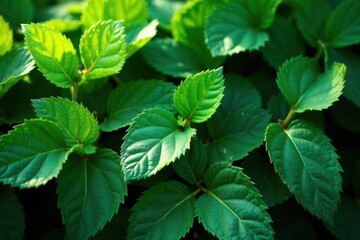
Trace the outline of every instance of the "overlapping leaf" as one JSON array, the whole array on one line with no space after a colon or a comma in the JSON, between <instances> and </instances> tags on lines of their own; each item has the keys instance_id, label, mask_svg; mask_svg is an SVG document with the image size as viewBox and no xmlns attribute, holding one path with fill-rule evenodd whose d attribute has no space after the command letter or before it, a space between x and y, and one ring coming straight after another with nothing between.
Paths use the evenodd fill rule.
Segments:
<instances>
[{"instance_id":1,"label":"overlapping leaf","mask_svg":"<svg viewBox=\"0 0 360 240\"><path fill-rule=\"evenodd\" d=\"M12 51L5 54L4 56L0 57L0 97L3 95L21 79L25 75L29 73L35 67L35 63L27 49L27 48L23 47L21 48L13 49Z\"/></svg>"},{"instance_id":2,"label":"overlapping leaf","mask_svg":"<svg viewBox=\"0 0 360 240\"><path fill-rule=\"evenodd\" d=\"M11 50L13 42L13 33L8 24L0 14L0 34L1 32L0 41L0 56L4 55L7 52Z\"/></svg>"},{"instance_id":3,"label":"overlapping leaf","mask_svg":"<svg viewBox=\"0 0 360 240\"><path fill-rule=\"evenodd\" d=\"M196 214L200 222L204 225L205 229L219 238L224 239L273 239L274 232L270 224L271 220L270 216L266 210L266 206L262 199L260 194L248 177L242 172L240 168L232 167L228 162L222 162L212 165L207 171L205 177L205 183L208 191L197 199L195 207Z\"/></svg>"},{"instance_id":4,"label":"overlapping leaf","mask_svg":"<svg viewBox=\"0 0 360 240\"><path fill-rule=\"evenodd\" d=\"M155 108L153 109L148 109L136 117L129 129L121 149L122 160L122 164L124 168L125 176L126 180L140 179L149 177L157 172L164 167L172 162L184 153L189 147L191 138L195 133L195 129L192 128L182 129L178 126L176 118L174 117L172 113L164 109Z\"/></svg>"},{"instance_id":5,"label":"overlapping leaf","mask_svg":"<svg viewBox=\"0 0 360 240\"><path fill-rule=\"evenodd\" d=\"M287 184L291 192L293 192L296 198L305 208L328 224L332 225L334 216L340 199L341 184L342 180L340 175L341 167L337 160L338 157L333 146L331 145L330 141L320 130L305 122L300 120L296 120L291 122L287 129L283 129L279 124L270 124L267 129L266 136L266 145L270 158L282 180Z\"/></svg>"},{"instance_id":6,"label":"overlapping leaf","mask_svg":"<svg viewBox=\"0 0 360 240\"><path fill-rule=\"evenodd\" d=\"M87 239L102 229L107 222L111 220L112 216L118 211L119 205L124 201L124 197L127 193L127 187L123 175L118 155L113 151L106 149L102 149L91 155L81 158L77 156L66 164L60 174L58 180L58 186L57 190L59 197L59 205L61 209L63 221L65 225L67 236L71 239Z\"/></svg>"},{"instance_id":7,"label":"overlapping leaf","mask_svg":"<svg viewBox=\"0 0 360 240\"><path fill-rule=\"evenodd\" d=\"M128 82L127 84L121 85L110 94L107 104L107 110L108 116L104 122L100 126L101 130L106 131L113 131L130 124L133 118L134 118L145 109L156 107L169 110L173 110L174 108L172 99L175 86L172 84L160 81L151 80L145 81L139 81Z\"/></svg>"},{"instance_id":8,"label":"overlapping leaf","mask_svg":"<svg viewBox=\"0 0 360 240\"><path fill-rule=\"evenodd\" d=\"M327 70L323 73L320 74L317 63L312 59L300 56L300 57L293 58L284 63L278 72L277 83L282 93L296 113L297 112L303 112L307 110L319 110L327 108L332 105L333 102L337 101L342 92L344 85L344 80L346 69L345 65L339 63L335 63Z\"/></svg>"},{"instance_id":9,"label":"overlapping leaf","mask_svg":"<svg viewBox=\"0 0 360 240\"><path fill-rule=\"evenodd\" d=\"M195 199L191 194L186 186L178 182L172 181L158 184L145 191L131 211L133 212L129 220L130 224L128 230L128 234L127 239L135 240L140 239L179 239L185 235L193 224Z\"/></svg>"},{"instance_id":10,"label":"overlapping leaf","mask_svg":"<svg viewBox=\"0 0 360 240\"><path fill-rule=\"evenodd\" d=\"M60 129L55 123L45 120L36 119L27 121L20 125L16 126L14 130L3 136L0 142L0 182L23 188L37 187L46 183L53 178L57 176L63 164L72 150L67 148L65 142L63 135Z\"/></svg>"},{"instance_id":11,"label":"overlapping leaf","mask_svg":"<svg viewBox=\"0 0 360 240\"><path fill-rule=\"evenodd\" d=\"M205 33L208 46L213 56L230 55L247 50L255 50L264 45L266 41L268 41L269 37L265 30L267 28L271 25L275 16L275 12L280 0L247 0L239 2L239 1L232 0L218 7L209 18L205 28Z\"/></svg>"},{"instance_id":12,"label":"overlapping leaf","mask_svg":"<svg viewBox=\"0 0 360 240\"><path fill-rule=\"evenodd\" d=\"M33 105L35 109L36 115L40 118L48 119L56 123L60 128L66 140L66 146L73 146L77 144L81 144L82 146L94 143L97 139L99 135L99 130L97 121L93 115L82 105L64 98L44 98L40 99L32 100Z\"/></svg>"},{"instance_id":13,"label":"overlapping leaf","mask_svg":"<svg viewBox=\"0 0 360 240\"><path fill-rule=\"evenodd\" d=\"M360 2L356 0L349 0L341 2L343 3L337 7L337 8L330 16L326 24L324 32L325 40L330 46L335 47L344 47L360 43Z\"/></svg>"},{"instance_id":14,"label":"overlapping leaf","mask_svg":"<svg viewBox=\"0 0 360 240\"><path fill-rule=\"evenodd\" d=\"M120 21L113 21L110 20L106 21L100 22L88 29L82 36L80 40L80 49L81 59L85 67L84 74L86 79L95 79L115 74L121 70L126 58L126 47L123 23Z\"/></svg>"},{"instance_id":15,"label":"overlapping leaf","mask_svg":"<svg viewBox=\"0 0 360 240\"><path fill-rule=\"evenodd\" d=\"M174 103L177 110L181 116L189 121L199 123L205 121L213 115L218 107L223 96L224 86L224 81L222 71L222 67L217 69L203 72L197 74L193 76L188 77L177 89L174 94Z\"/></svg>"},{"instance_id":16,"label":"overlapping leaf","mask_svg":"<svg viewBox=\"0 0 360 240\"><path fill-rule=\"evenodd\" d=\"M70 88L77 79L78 61L75 49L71 41L59 32L48 28L40 24L23 24L22 26L25 37L25 41L31 54L35 61L35 62L39 69L49 81L59 87L66 88Z\"/></svg>"},{"instance_id":17,"label":"overlapping leaf","mask_svg":"<svg viewBox=\"0 0 360 240\"><path fill-rule=\"evenodd\" d=\"M185 1L181 0L170 1L156 0L151 0L149 1L148 2L148 8L149 14L152 19L158 19L160 26L166 29L170 29L170 23L174 13L182 7L185 3Z\"/></svg>"}]
</instances>

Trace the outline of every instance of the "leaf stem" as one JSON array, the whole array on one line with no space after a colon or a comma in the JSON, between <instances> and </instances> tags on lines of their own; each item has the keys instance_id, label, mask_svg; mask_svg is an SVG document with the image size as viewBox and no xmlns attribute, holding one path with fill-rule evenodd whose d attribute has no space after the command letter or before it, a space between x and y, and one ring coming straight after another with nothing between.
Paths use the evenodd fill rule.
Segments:
<instances>
[{"instance_id":1,"label":"leaf stem","mask_svg":"<svg viewBox=\"0 0 360 240\"><path fill-rule=\"evenodd\" d=\"M71 88L70 87L71 97L73 101L77 101L77 100L79 85L77 82L74 82Z\"/></svg>"},{"instance_id":2,"label":"leaf stem","mask_svg":"<svg viewBox=\"0 0 360 240\"><path fill-rule=\"evenodd\" d=\"M291 106L290 110L287 115L285 119L282 123L281 125L283 129L287 128L288 125L291 121L296 112L295 112L293 108Z\"/></svg>"}]
</instances>

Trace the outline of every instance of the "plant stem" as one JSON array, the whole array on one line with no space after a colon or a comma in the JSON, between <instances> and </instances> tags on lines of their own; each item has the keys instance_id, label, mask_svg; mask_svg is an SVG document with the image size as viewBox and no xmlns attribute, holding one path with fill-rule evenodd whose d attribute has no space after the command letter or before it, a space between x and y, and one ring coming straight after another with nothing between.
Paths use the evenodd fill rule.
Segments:
<instances>
[{"instance_id":1,"label":"plant stem","mask_svg":"<svg viewBox=\"0 0 360 240\"><path fill-rule=\"evenodd\" d=\"M320 45L318 49L314 58L316 62L320 62L319 61L324 52L324 50L322 46Z\"/></svg>"},{"instance_id":2,"label":"plant stem","mask_svg":"<svg viewBox=\"0 0 360 240\"><path fill-rule=\"evenodd\" d=\"M78 83L75 82L70 89L71 95L71 97L73 101L77 101L78 91L79 87Z\"/></svg>"},{"instance_id":3,"label":"plant stem","mask_svg":"<svg viewBox=\"0 0 360 240\"><path fill-rule=\"evenodd\" d=\"M282 128L285 128L283 129L287 128L288 124L291 122L293 115L294 117L295 112L293 108L291 108L282 124L281 123Z\"/></svg>"}]
</instances>

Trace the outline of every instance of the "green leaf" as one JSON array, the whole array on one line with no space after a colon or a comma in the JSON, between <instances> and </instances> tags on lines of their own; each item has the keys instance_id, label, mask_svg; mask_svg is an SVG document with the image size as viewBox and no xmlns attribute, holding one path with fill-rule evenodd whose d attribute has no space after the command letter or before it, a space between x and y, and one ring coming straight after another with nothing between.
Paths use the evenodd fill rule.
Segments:
<instances>
[{"instance_id":1,"label":"green leaf","mask_svg":"<svg viewBox=\"0 0 360 240\"><path fill-rule=\"evenodd\" d=\"M171 20L175 12L181 8L185 4L185 0L170 0L172 1L166 0L149 0L148 2L148 6L149 14L152 19L158 19L160 26L166 29L170 29L170 26Z\"/></svg>"},{"instance_id":2,"label":"green leaf","mask_svg":"<svg viewBox=\"0 0 360 240\"><path fill-rule=\"evenodd\" d=\"M124 180L118 154L108 149L97 150L95 154L82 157L75 155L64 167L59 176L57 190L59 197L59 206L61 210L63 220L69 239L87 239L91 236L94 236L113 216L118 211L119 205L124 201L124 197L127 193L127 186Z\"/></svg>"},{"instance_id":3,"label":"green leaf","mask_svg":"<svg viewBox=\"0 0 360 240\"><path fill-rule=\"evenodd\" d=\"M297 112L303 112L307 110L321 110L327 108L332 105L333 102L337 101L342 92L344 85L344 80L346 69L345 65L339 63L335 63L327 70L320 75L317 63L312 59L299 56L300 57L293 58L285 62L279 70L278 73L277 83L282 93L293 109Z\"/></svg>"},{"instance_id":4,"label":"green leaf","mask_svg":"<svg viewBox=\"0 0 360 240\"><path fill-rule=\"evenodd\" d=\"M142 50L144 57L149 64L157 70L165 74L170 75L174 77L186 77L197 73L205 69L197 59L196 55L191 49L184 45L167 38L168 39L156 39L148 43Z\"/></svg>"},{"instance_id":5,"label":"green leaf","mask_svg":"<svg viewBox=\"0 0 360 240\"><path fill-rule=\"evenodd\" d=\"M178 126L176 118L174 117L172 113L164 109L155 108L145 110L135 118L127 133L121 150L122 164L124 168L125 176L126 180L144 179L154 174L181 156L189 147L191 138L195 135L196 130L192 128L182 129Z\"/></svg>"},{"instance_id":6,"label":"green leaf","mask_svg":"<svg viewBox=\"0 0 360 240\"><path fill-rule=\"evenodd\" d=\"M331 8L329 6L325 1L321 0L293 0L294 6L294 15L299 29L301 33L307 42L314 48L318 48L319 40L323 39L323 34L325 26L331 12Z\"/></svg>"},{"instance_id":7,"label":"green leaf","mask_svg":"<svg viewBox=\"0 0 360 240\"><path fill-rule=\"evenodd\" d=\"M248 50L255 50L264 45L269 38L268 34L265 30L271 25L275 16L276 9L280 2L279 0L245 0L240 2L235 0L232 0L218 7L209 18L205 28L205 34L208 46L213 56L230 55Z\"/></svg>"},{"instance_id":8,"label":"green leaf","mask_svg":"<svg viewBox=\"0 0 360 240\"><path fill-rule=\"evenodd\" d=\"M207 171L205 177L205 183L208 191L197 199L195 207L196 214L200 222L204 225L205 229L220 239L273 239L274 233L270 224L271 218L266 210L266 206L262 199L260 194L248 177L244 174L240 168L232 167L228 162L222 162L212 165Z\"/></svg>"},{"instance_id":9,"label":"green leaf","mask_svg":"<svg viewBox=\"0 0 360 240\"><path fill-rule=\"evenodd\" d=\"M5 21L1 15L0 16L0 34L1 32L0 41L0 56L4 55L7 52L11 50L13 43L13 33L9 26L9 24Z\"/></svg>"},{"instance_id":10,"label":"green leaf","mask_svg":"<svg viewBox=\"0 0 360 240\"><path fill-rule=\"evenodd\" d=\"M205 145L200 141L194 139L190 144L190 149L179 159L174 162L173 166L176 173L184 179L191 184L195 184L199 182L205 171L207 164L207 157Z\"/></svg>"},{"instance_id":11,"label":"green leaf","mask_svg":"<svg viewBox=\"0 0 360 240\"><path fill-rule=\"evenodd\" d=\"M32 103L36 113L37 117L47 119L56 123L60 128L66 140L66 145L71 147L79 143L81 146L94 143L97 139L99 135L99 130L97 121L93 115L82 105L64 98L55 98L44 98L40 99L32 100Z\"/></svg>"},{"instance_id":12,"label":"green leaf","mask_svg":"<svg viewBox=\"0 0 360 240\"><path fill-rule=\"evenodd\" d=\"M276 171L294 194L297 200L301 203L303 207L328 224L332 225L334 216L340 199L341 184L342 180L340 175L341 167L337 159L338 157L333 146L332 146L328 137L322 133L322 131L303 121L299 120L292 121L287 129L283 129L279 124L270 124L267 129L266 136L266 146L271 160L275 166Z\"/></svg>"},{"instance_id":13,"label":"green leaf","mask_svg":"<svg viewBox=\"0 0 360 240\"><path fill-rule=\"evenodd\" d=\"M342 2L330 16L326 24L324 32L325 38L326 43L333 47L344 47L360 43L360 2L356 0L348 0Z\"/></svg>"},{"instance_id":14,"label":"green leaf","mask_svg":"<svg viewBox=\"0 0 360 240\"><path fill-rule=\"evenodd\" d=\"M128 58L144 46L156 35L157 31L157 27L159 23L157 20L154 20L149 23L144 23L134 24L129 26L125 28L126 35L125 40L127 45L126 48L126 57Z\"/></svg>"},{"instance_id":15,"label":"green leaf","mask_svg":"<svg viewBox=\"0 0 360 240\"><path fill-rule=\"evenodd\" d=\"M71 32L78 30L82 25L82 22L79 20L59 19L51 19L44 22L42 23L48 28L50 28L62 32L60 33Z\"/></svg>"},{"instance_id":16,"label":"green leaf","mask_svg":"<svg viewBox=\"0 0 360 240\"><path fill-rule=\"evenodd\" d=\"M270 41L266 42L265 46L261 50L262 53L267 62L275 69L278 69L285 60L290 58L301 54L305 54L305 45L297 28L288 20L284 18L280 17L276 17L272 26L269 27L268 32Z\"/></svg>"},{"instance_id":17,"label":"green leaf","mask_svg":"<svg viewBox=\"0 0 360 240\"><path fill-rule=\"evenodd\" d=\"M5 20L9 23L14 32L16 32L22 23L29 23L33 20L34 16L34 6L31 0L1 0L0 9L0 15L2 15Z\"/></svg>"},{"instance_id":18,"label":"green leaf","mask_svg":"<svg viewBox=\"0 0 360 240\"><path fill-rule=\"evenodd\" d=\"M130 224L128 230L128 234L127 239L135 240L140 239L181 239L189 230L193 223L195 199L186 186L181 183L173 181L168 182L163 182L153 186L142 195L132 209L132 214L129 220Z\"/></svg>"},{"instance_id":19,"label":"green leaf","mask_svg":"<svg viewBox=\"0 0 360 240\"><path fill-rule=\"evenodd\" d=\"M1 211L0 220L0 238L2 239L19 240L24 239L25 221L25 217L23 212L22 207L12 189L8 187L0 186L0 213Z\"/></svg>"},{"instance_id":20,"label":"green leaf","mask_svg":"<svg viewBox=\"0 0 360 240\"><path fill-rule=\"evenodd\" d=\"M24 32L26 44L39 69L49 81L59 87L66 88L70 88L77 79L78 61L75 49L71 41L59 32L48 28L40 24L23 24L22 27Z\"/></svg>"},{"instance_id":21,"label":"green leaf","mask_svg":"<svg viewBox=\"0 0 360 240\"><path fill-rule=\"evenodd\" d=\"M160 81L150 80L146 81L134 81L118 86L110 95L108 99L107 108L108 117L105 120L100 126L100 129L104 131L113 131L123 127L129 125L134 118L145 109L157 107L172 111L174 108L172 99L175 87L173 84Z\"/></svg>"},{"instance_id":22,"label":"green leaf","mask_svg":"<svg viewBox=\"0 0 360 240\"><path fill-rule=\"evenodd\" d=\"M218 107L223 96L224 86L224 80L221 67L220 68L199 73L193 76L189 76L184 82L180 84L174 94L174 103L176 108L180 115L189 121L197 123L204 122L213 115Z\"/></svg>"},{"instance_id":23,"label":"green leaf","mask_svg":"<svg viewBox=\"0 0 360 240\"><path fill-rule=\"evenodd\" d=\"M37 187L46 183L50 180L58 175L63 163L67 160L68 156L73 150L66 148L65 141L60 129L56 124L46 120L37 119L25 121L25 123L18 125L11 131L7 134L2 136L0 143L0 182L22 188Z\"/></svg>"},{"instance_id":24,"label":"green leaf","mask_svg":"<svg viewBox=\"0 0 360 240\"><path fill-rule=\"evenodd\" d=\"M141 23L146 21L148 16L147 13L147 5L145 0L87 0L87 6L82 16L83 23L86 29L95 24L99 21L110 20L124 20L126 26L127 25Z\"/></svg>"},{"instance_id":25,"label":"green leaf","mask_svg":"<svg viewBox=\"0 0 360 240\"><path fill-rule=\"evenodd\" d=\"M81 59L85 67L84 74L87 79L95 79L104 77L118 73L122 68L124 64L126 56L126 45L123 25L121 21L113 21L109 20L107 21L99 22L85 31L80 40L80 49Z\"/></svg>"},{"instance_id":26,"label":"green leaf","mask_svg":"<svg viewBox=\"0 0 360 240\"><path fill-rule=\"evenodd\" d=\"M26 48L22 47L23 48L17 48L5 54L4 56L0 57L0 97L2 96L11 88L25 75L31 72L35 68L35 64L30 54Z\"/></svg>"}]
</instances>

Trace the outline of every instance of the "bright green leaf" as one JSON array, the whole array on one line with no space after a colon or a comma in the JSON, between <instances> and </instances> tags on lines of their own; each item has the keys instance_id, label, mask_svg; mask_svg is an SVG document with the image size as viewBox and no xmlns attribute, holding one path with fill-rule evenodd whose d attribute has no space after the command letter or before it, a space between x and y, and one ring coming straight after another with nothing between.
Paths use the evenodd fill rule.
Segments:
<instances>
[{"instance_id":1,"label":"bright green leaf","mask_svg":"<svg viewBox=\"0 0 360 240\"><path fill-rule=\"evenodd\" d=\"M110 20L124 20L126 26L127 25L146 22L147 18L147 5L145 0L87 0L87 6L82 16L83 23L86 29L95 24L99 21Z\"/></svg>"},{"instance_id":2,"label":"bright green leaf","mask_svg":"<svg viewBox=\"0 0 360 240\"><path fill-rule=\"evenodd\" d=\"M124 30L123 25L121 21L113 21L109 20L105 22L100 22L90 27L82 36L80 40L80 49L81 59L85 67L84 74L87 79L95 79L104 77L118 73L122 68L124 64L126 56L126 48Z\"/></svg>"},{"instance_id":3,"label":"bright green leaf","mask_svg":"<svg viewBox=\"0 0 360 240\"><path fill-rule=\"evenodd\" d=\"M147 44L142 50L145 58L148 63L157 70L163 73L176 77L186 77L197 73L205 69L198 60L197 62L197 56L191 49L184 45L176 42L171 39L155 39Z\"/></svg>"},{"instance_id":4,"label":"bright green leaf","mask_svg":"<svg viewBox=\"0 0 360 240\"><path fill-rule=\"evenodd\" d=\"M200 141L194 139L190 144L190 148L184 155L174 162L173 166L176 173L184 179L191 184L195 184L199 182L201 178L205 171L207 164L207 157L205 145Z\"/></svg>"},{"instance_id":5,"label":"bright green leaf","mask_svg":"<svg viewBox=\"0 0 360 240\"><path fill-rule=\"evenodd\" d=\"M160 26L166 29L170 29L170 24L173 14L182 7L186 2L183 0L149 0L148 2L148 6L149 14L152 19L158 19Z\"/></svg>"},{"instance_id":6,"label":"bright green leaf","mask_svg":"<svg viewBox=\"0 0 360 240\"><path fill-rule=\"evenodd\" d=\"M63 220L69 239L87 239L97 233L113 216L118 211L119 205L124 201L124 197L127 193L127 186L124 180L118 154L107 149L97 150L95 154L82 157L76 155L65 165L58 178L58 185L57 190L59 197L59 206L61 210Z\"/></svg>"},{"instance_id":7,"label":"bright green leaf","mask_svg":"<svg viewBox=\"0 0 360 240\"><path fill-rule=\"evenodd\" d=\"M219 69L205 71L197 74L193 76L189 76L184 82L180 84L174 94L174 103L177 110L181 116L189 121L199 123L205 121L213 115L218 107L223 96L224 86L224 80L222 72L222 68L217 68Z\"/></svg>"},{"instance_id":8,"label":"bright green leaf","mask_svg":"<svg viewBox=\"0 0 360 240\"><path fill-rule=\"evenodd\" d=\"M195 199L186 186L178 182L172 181L157 184L146 191L144 193L132 209L132 214L129 220L130 224L128 230L128 234L127 239L131 240L150 239L156 240L161 239L179 239L185 235L193 224Z\"/></svg>"},{"instance_id":9,"label":"bright green leaf","mask_svg":"<svg viewBox=\"0 0 360 240\"><path fill-rule=\"evenodd\" d=\"M79 20L60 19L51 19L44 22L42 23L48 28L50 28L62 32L60 33L71 32L77 30L82 26L82 22Z\"/></svg>"},{"instance_id":10,"label":"bright green leaf","mask_svg":"<svg viewBox=\"0 0 360 240\"><path fill-rule=\"evenodd\" d=\"M219 6L209 18L205 28L205 33L208 46L213 56L230 55L248 50L255 50L264 45L269 39L268 33L265 31L272 23L275 16L275 12L280 0L249 0L239 1L233 0L220 6Z\"/></svg>"},{"instance_id":11,"label":"bright green leaf","mask_svg":"<svg viewBox=\"0 0 360 240\"><path fill-rule=\"evenodd\" d=\"M23 212L22 207L17 198L17 197L11 188L2 186L0 188L0 213L1 211L0 218L0 239L20 240L24 239L25 221L25 217Z\"/></svg>"},{"instance_id":12,"label":"bright green leaf","mask_svg":"<svg viewBox=\"0 0 360 240\"><path fill-rule=\"evenodd\" d=\"M325 42L334 47L344 47L360 43L360 2L357 0L348 0L342 2L330 16L326 24L324 33L325 37Z\"/></svg>"},{"instance_id":13,"label":"bright green leaf","mask_svg":"<svg viewBox=\"0 0 360 240\"><path fill-rule=\"evenodd\" d=\"M48 28L40 24L23 24L22 26L25 37L25 41L31 54L40 70L49 81L59 87L66 88L70 88L77 79L78 61L75 49L71 41L59 32Z\"/></svg>"},{"instance_id":14,"label":"bright green leaf","mask_svg":"<svg viewBox=\"0 0 360 240\"><path fill-rule=\"evenodd\" d=\"M339 63L335 63L327 70L323 73L320 74L317 63L312 59L299 56L300 57L293 58L285 62L279 70L278 73L277 83L282 93L296 113L297 112L303 112L307 110L321 110L327 108L332 105L333 102L337 101L342 92L344 85L344 80L346 69L345 65Z\"/></svg>"},{"instance_id":15,"label":"bright green leaf","mask_svg":"<svg viewBox=\"0 0 360 240\"><path fill-rule=\"evenodd\" d=\"M35 66L35 64L30 54L26 48L22 47L23 48L17 48L5 54L4 56L0 57L0 97L2 96L12 87L25 75L31 72Z\"/></svg>"},{"instance_id":16,"label":"bright green leaf","mask_svg":"<svg viewBox=\"0 0 360 240\"><path fill-rule=\"evenodd\" d=\"M0 56L4 55L7 52L11 50L13 42L13 33L9 26L9 24L5 21L1 15L0 16Z\"/></svg>"},{"instance_id":17,"label":"bright green leaf","mask_svg":"<svg viewBox=\"0 0 360 240\"><path fill-rule=\"evenodd\" d=\"M131 82L118 86L110 95L108 99L107 108L108 116L100 126L100 129L104 131L113 131L125 126L129 125L134 118L145 109L156 107L172 111L174 108L172 99L175 87L173 84L160 81L151 80L143 81L140 80Z\"/></svg>"},{"instance_id":18,"label":"bright green leaf","mask_svg":"<svg viewBox=\"0 0 360 240\"><path fill-rule=\"evenodd\" d=\"M322 133L322 131L303 121L299 120L292 121L287 129L283 129L279 124L270 124L267 129L266 136L266 146L271 160L275 166L276 171L294 194L296 198L302 205L306 209L316 216L323 220L323 221L332 225L334 216L340 199L341 184L342 180L340 175L341 167L337 159L338 157L327 136Z\"/></svg>"},{"instance_id":19,"label":"bright green leaf","mask_svg":"<svg viewBox=\"0 0 360 240\"><path fill-rule=\"evenodd\" d=\"M270 216L266 210L267 207L263 201L259 192L247 176L242 172L240 168L232 167L228 162L222 162L212 165L207 171L205 177L205 184L208 189L206 193L199 197L195 206L196 214L199 220L204 226L206 230L221 239L273 239L274 232L270 224L271 220Z\"/></svg>"},{"instance_id":20,"label":"bright green leaf","mask_svg":"<svg viewBox=\"0 0 360 240\"><path fill-rule=\"evenodd\" d=\"M321 0L291 0L294 4L294 15L299 29L301 33L307 42L314 48L318 48L319 43L317 42L323 38L323 32L327 21L331 12L331 8L329 6L325 1Z\"/></svg>"},{"instance_id":21,"label":"bright green leaf","mask_svg":"<svg viewBox=\"0 0 360 240\"><path fill-rule=\"evenodd\" d=\"M157 31L157 27L159 23L157 20L153 20L152 22L148 23L144 23L134 24L127 27L126 27L125 31L126 35L125 39L126 43L126 57L128 58L144 46L156 35Z\"/></svg>"},{"instance_id":22,"label":"bright green leaf","mask_svg":"<svg viewBox=\"0 0 360 240\"><path fill-rule=\"evenodd\" d=\"M37 187L46 183L53 178L57 176L63 164L72 150L66 147L64 138L60 129L56 124L46 120L30 120L20 125L17 125L14 130L3 136L0 142L0 182L22 188Z\"/></svg>"},{"instance_id":23,"label":"bright green leaf","mask_svg":"<svg viewBox=\"0 0 360 240\"><path fill-rule=\"evenodd\" d=\"M99 135L99 130L97 121L93 115L82 105L64 98L41 98L43 99L32 100L33 106L34 106L37 117L47 119L52 121L56 123L60 128L63 133L66 140L66 145L71 147L77 144L85 145L94 143L97 139Z\"/></svg>"},{"instance_id":24,"label":"bright green leaf","mask_svg":"<svg viewBox=\"0 0 360 240\"><path fill-rule=\"evenodd\" d=\"M154 108L145 110L135 118L128 131L121 149L122 163L124 170L126 180L142 179L151 176L181 156L189 148L191 138L195 135L196 131L192 128L182 129L178 126L177 121L173 114L165 109Z\"/></svg>"}]
</instances>

